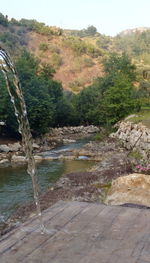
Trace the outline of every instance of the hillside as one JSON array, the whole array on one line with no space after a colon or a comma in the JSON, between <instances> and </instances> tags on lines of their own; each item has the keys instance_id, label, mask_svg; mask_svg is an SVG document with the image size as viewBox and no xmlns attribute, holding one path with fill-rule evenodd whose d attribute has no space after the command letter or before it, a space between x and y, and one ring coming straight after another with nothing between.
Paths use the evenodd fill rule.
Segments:
<instances>
[{"instance_id":1,"label":"hillside","mask_svg":"<svg viewBox=\"0 0 150 263\"><path fill-rule=\"evenodd\" d=\"M148 27L137 27L139 28L128 29L124 30L118 34L121 36L130 35L134 33L142 33L148 31L146 30L150 30L150 28Z\"/></svg>"},{"instance_id":2,"label":"hillside","mask_svg":"<svg viewBox=\"0 0 150 263\"><path fill-rule=\"evenodd\" d=\"M67 35L65 31L55 27L50 27L46 26L42 23L33 20L29 20L23 19L20 21L12 20L6 23L0 22L0 41L2 45L9 51L14 58L17 57L22 48L26 48L36 56L40 60L42 64L50 64L54 68L56 72L54 78L62 83L64 89L71 90L74 92L78 92L84 87L89 85L94 81L92 80L96 78L103 75L102 64L101 58L103 57L103 53L101 49L87 40L82 39L77 36Z\"/></svg>"},{"instance_id":3,"label":"hillside","mask_svg":"<svg viewBox=\"0 0 150 263\"><path fill-rule=\"evenodd\" d=\"M9 22L7 17L0 15L0 37L1 45L10 52L11 56L14 60L22 88L24 97L27 107L29 121L34 136L38 136L47 132L49 127L53 127L75 125L91 125L110 126L129 114L139 110L141 106L141 101L146 106L150 101L146 101L149 96L150 84L144 83L140 84L140 74L138 80L135 66L128 55L119 50L120 46L119 38L114 38L100 34L94 26L90 26L86 29L80 30L63 30L59 28L46 26L45 24L32 20L21 19L20 21L13 19ZM5 136L18 136L17 122L14 116L11 102L5 87L6 86L3 74L1 72L0 77L1 83L0 87L1 91L0 102L0 120L7 124L1 128L1 133ZM8 73L9 84L12 84L12 75ZM63 92L68 89L73 92ZM118 51L118 54L111 54ZM128 54L128 46L126 50Z\"/></svg>"},{"instance_id":4,"label":"hillside","mask_svg":"<svg viewBox=\"0 0 150 263\"><path fill-rule=\"evenodd\" d=\"M75 92L79 91L83 87L91 84L94 78L97 78L98 76L102 76L102 65L100 61L101 54L99 50L94 47L87 42L78 38L67 37L62 34L61 36L50 36L52 37L42 36L35 32L28 33L29 39L27 47L32 52L40 59L42 63L48 63L52 65L56 71L54 78L62 82L64 89L70 89ZM98 50L99 54L93 54Z\"/></svg>"},{"instance_id":5,"label":"hillside","mask_svg":"<svg viewBox=\"0 0 150 263\"><path fill-rule=\"evenodd\" d=\"M76 93L93 83L93 80L103 75L103 62L111 53L115 52L119 54L126 52L132 60L132 62L136 65L138 74L138 81L143 80L143 76L147 80L149 80L150 62L150 29L146 27L125 30L115 37L106 36L98 33L96 28L94 26L90 26L86 29L80 30L65 30L55 27L47 26L43 23L32 20L22 19L18 21L13 18L9 21L4 15L0 14L0 42L11 54L14 58L17 57L22 48L26 48L31 52L39 59L41 64L50 64L55 70L54 78L62 83L64 89L72 91Z\"/></svg>"}]
</instances>

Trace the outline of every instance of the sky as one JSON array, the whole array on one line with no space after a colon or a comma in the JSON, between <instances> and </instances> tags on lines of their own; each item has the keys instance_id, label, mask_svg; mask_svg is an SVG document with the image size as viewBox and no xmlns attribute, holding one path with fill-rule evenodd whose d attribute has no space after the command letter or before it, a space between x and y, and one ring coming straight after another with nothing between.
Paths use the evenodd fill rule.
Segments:
<instances>
[{"instance_id":1,"label":"sky","mask_svg":"<svg viewBox=\"0 0 150 263\"><path fill-rule=\"evenodd\" d=\"M86 28L91 25L95 26L98 32L102 34L113 36L117 34L126 29L134 28L139 27L150 27L150 0L5 0L1 0L0 7L0 12L6 15L10 18L14 17L18 20L22 18L35 19L40 22L43 22L47 25L52 26L56 26L60 27L64 29L81 29Z\"/></svg>"}]
</instances>

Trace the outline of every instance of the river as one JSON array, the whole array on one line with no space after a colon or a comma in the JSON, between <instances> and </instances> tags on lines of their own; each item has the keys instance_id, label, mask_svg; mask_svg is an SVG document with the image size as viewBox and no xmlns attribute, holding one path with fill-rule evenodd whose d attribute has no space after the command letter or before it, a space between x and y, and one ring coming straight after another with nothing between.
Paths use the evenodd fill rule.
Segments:
<instances>
[{"instance_id":1,"label":"river","mask_svg":"<svg viewBox=\"0 0 150 263\"><path fill-rule=\"evenodd\" d=\"M18 206L28 201L33 200L33 194L31 180L30 176L27 174L25 165L18 167L14 167L0 168L0 222L5 221L15 210ZM87 160L64 160L66 161L58 160L54 161L44 161L37 164L38 182L39 180L40 190L41 192L45 190L52 185L63 175L71 172L84 171L91 167L95 163ZM74 143L65 145L58 147L53 150L42 153L42 155L52 156L56 157L63 153L68 153L70 150L79 148L83 146L87 141L87 139L82 139Z\"/></svg>"}]
</instances>

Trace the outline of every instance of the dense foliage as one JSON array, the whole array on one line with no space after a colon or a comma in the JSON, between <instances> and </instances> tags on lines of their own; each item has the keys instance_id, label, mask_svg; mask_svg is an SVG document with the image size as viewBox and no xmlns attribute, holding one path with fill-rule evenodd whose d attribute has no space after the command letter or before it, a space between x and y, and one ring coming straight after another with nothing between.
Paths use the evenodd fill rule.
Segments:
<instances>
[{"instance_id":1,"label":"dense foliage","mask_svg":"<svg viewBox=\"0 0 150 263\"><path fill-rule=\"evenodd\" d=\"M58 125L58 120L61 119L62 111L59 109L61 104L63 108L67 107L68 118L69 114L68 112L70 108L69 102L64 100L63 90L61 84L58 82L53 80L52 78L54 71L50 66L46 64L41 66L38 60L32 55L28 51L23 51L20 57L17 59L16 64L17 71L22 85L23 92L25 99L27 107L28 115L31 127L33 134L38 135L46 132L49 127ZM1 73L0 86L0 119L6 123L3 132L9 135L14 135L17 131L17 123L15 118L13 109L7 92L5 86L5 82ZM63 122L64 126L66 123L64 118Z\"/></svg>"},{"instance_id":2,"label":"dense foliage","mask_svg":"<svg viewBox=\"0 0 150 263\"><path fill-rule=\"evenodd\" d=\"M6 15L5 17L1 12L0 15L0 25L4 25L2 26L7 27L9 22L8 23L8 19Z\"/></svg>"},{"instance_id":3,"label":"dense foliage","mask_svg":"<svg viewBox=\"0 0 150 263\"><path fill-rule=\"evenodd\" d=\"M81 39L77 37L67 37L69 38L65 38L63 41L64 46L69 47L73 50L75 54L79 56L80 55L86 54L94 58L95 58L102 55L102 53L100 49L95 47L95 46L89 43L87 43Z\"/></svg>"},{"instance_id":4,"label":"dense foliage","mask_svg":"<svg viewBox=\"0 0 150 263\"><path fill-rule=\"evenodd\" d=\"M29 120L33 134L38 135L46 132L50 126L57 126L87 124L106 125L113 124L130 113L140 108L139 97L139 91L137 92L132 84L136 80L135 67L126 55L119 56L114 53L104 64L105 76L102 78L97 78L91 86L85 89L77 95L75 95L70 92L63 92L61 84L53 79L54 70L47 64L41 65L39 61L31 54L25 50L24 50L21 55L16 61L16 67L22 86L24 96L26 102ZM0 120L5 122L6 124L3 129L3 132L8 135L13 135L17 133L17 124L12 106L7 92L5 88L5 83L2 74L0 76Z\"/></svg>"},{"instance_id":5,"label":"dense foliage","mask_svg":"<svg viewBox=\"0 0 150 263\"><path fill-rule=\"evenodd\" d=\"M113 124L130 113L139 109L140 105L139 100L134 97L137 92L134 87L133 82L136 80L135 67L131 62L127 55L119 56L113 53L108 60L104 64L105 75L103 78L99 78L94 82L92 86L88 88L83 90L78 96L77 101L77 107L79 108L80 120L83 123L93 123L99 125Z\"/></svg>"}]
</instances>

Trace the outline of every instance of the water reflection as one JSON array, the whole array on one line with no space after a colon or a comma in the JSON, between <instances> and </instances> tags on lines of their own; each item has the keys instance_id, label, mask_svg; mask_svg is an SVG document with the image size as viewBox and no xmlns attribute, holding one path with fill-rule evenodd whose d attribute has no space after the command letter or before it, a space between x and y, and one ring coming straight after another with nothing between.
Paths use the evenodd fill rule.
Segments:
<instances>
[{"instance_id":1,"label":"water reflection","mask_svg":"<svg viewBox=\"0 0 150 263\"><path fill-rule=\"evenodd\" d=\"M26 166L22 167L18 167L12 168L14 167L2 168L0 170L0 222L4 216L5 220L18 206L28 201L33 199L32 184L30 177L26 175ZM74 160L66 161L62 161L45 161L37 165L38 178L41 191L43 191L54 183L64 174L79 171L84 171L91 167L94 163L94 162L82 160L78 161Z\"/></svg>"}]
</instances>

